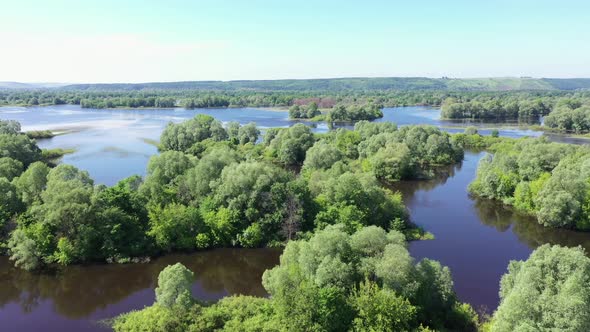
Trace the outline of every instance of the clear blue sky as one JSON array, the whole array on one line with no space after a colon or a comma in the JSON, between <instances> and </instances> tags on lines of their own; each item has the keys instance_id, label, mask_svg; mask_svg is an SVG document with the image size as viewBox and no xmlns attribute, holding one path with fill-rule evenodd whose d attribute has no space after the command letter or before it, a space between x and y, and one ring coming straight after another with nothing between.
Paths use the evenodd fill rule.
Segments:
<instances>
[{"instance_id":1,"label":"clear blue sky","mask_svg":"<svg viewBox=\"0 0 590 332\"><path fill-rule=\"evenodd\" d=\"M0 16L0 81L107 82L304 78L367 76L489 77L493 76L590 77L590 1L498 0L444 1L440 0L390 1L320 1L261 1L107 0L90 1L38 0L3 0Z\"/></svg>"}]
</instances>

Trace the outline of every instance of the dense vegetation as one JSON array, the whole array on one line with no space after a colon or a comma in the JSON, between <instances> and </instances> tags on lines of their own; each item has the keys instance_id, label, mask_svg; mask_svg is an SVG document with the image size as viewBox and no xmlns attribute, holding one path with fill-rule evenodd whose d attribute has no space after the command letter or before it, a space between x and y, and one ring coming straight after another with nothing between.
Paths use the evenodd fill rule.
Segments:
<instances>
[{"instance_id":1,"label":"dense vegetation","mask_svg":"<svg viewBox=\"0 0 590 332\"><path fill-rule=\"evenodd\" d=\"M497 96L487 97L481 96L468 101L460 101L454 98L449 98L444 101L442 108L441 117L451 119L461 119L465 118L476 119L513 119L525 117L537 117L548 114L552 107L553 100L546 97L545 98L539 97L535 98L516 96L509 97L504 96L498 97Z\"/></svg>"},{"instance_id":2,"label":"dense vegetation","mask_svg":"<svg viewBox=\"0 0 590 332\"><path fill-rule=\"evenodd\" d=\"M6 134L6 145L17 144L1 165L2 215L3 225L2 242L18 267L36 269L52 263L68 264L92 261L124 261L171 251L233 246L250 247L273 246L334 224L341 224L349 232L371 225L403 232L413 239L422 234L410 224L400 195L387 189L382 183L414 178L428 177L436 166L451 164L462 159L462 147L448 134L433 127L417 126L398 128L392 123L358 122L354 130L341 129L322 135L314 135L309 127L302 124L280 129L268 129L261 143L255 124L240 125L234 122L225 126L210 116L198 115L193 119L177 124L169 124L160 137L160 154L150 158L145 179L135 176L123 180L113 187L96 186L87 173L69 165L62 165L52 168L41 162L40 152L33 141L23 134ZM16 131L19 124L4 121L2 131Z\"/></svg>"},{"instance_id":3,"label":"dense vegetation","mask_svg":"<svg viewBox=\"0 0 590 332\"><path fill-rule=\"evenodd\" d=\"M501 281L500 290L501 303L490 322L482 330L492 332L515 331L562 331L567 332L586 331L590 330L590 261L583 249L544 245L534 251L527 261L512 261L509 266L508 273L504 275Z\"/></svg>"},{"instance_id":4,"label":"dense vegetation","mask_svg":"<svg viewBox=\"0 0 590 332\"><path fill-rule=\"evenodd\" d=\"M383 114L382 110L383 106L377 104L371 103L373 104L357 105L337 105L327 114L326 118L326 122L330 123L337 122L352 122L362 120L372 120L382 118Z\"/></svg>"},{"instance_id":5,"label":"dense vegetation","mask_svg":"<svg viewBox=\"0 0 590 332\"><path fill-rule=\"evenodd\" d=\"M590 132L590 99L583 100L575 99L563 99L557 103L553 112L552 112L544 118L544 126L564 132L586 133Z\"/></svg>"},{"instance_id":6,"label":"dense vegetation","mask_svg":"<svg viewBox=\"0 0 590 332\"><path fill-rule=\"evenodd\" d=\"M540 224L551 227L560 227L584 230L590 229L590 170L587 165L590 158L590 150L585 146L578 146L555 143L550 143L545 139L525 139L508 141L492 146L493 153L482 159L478 168L477 177L470 186L470 191L477 195L501 201L519 210L536 216Z\"/></svg>"},{"instance_id":7,"label":"dense vegetation","mask_svg":"<svg viewBox=\"0 0 590 332\"><path fill-rule=\"evenodd\" d=\"M310 119L315 117L321 114L319 110L317 102L310 102L309 105L299 105L297 104L290 107L289 112L289 117L293 119Z\"/></svg>"},{"instance_id":8,"label":"dense vegetation","mask_svg":"<svg viewBox=\"0 0 590 332\"><path fill-rule=\"evenodd\" d=\"M156 302L152 307L122 315L114 320L115 331L342 331L419 331L446 330L469 331L476 330L477 316L469 305L459 303L453 291L453 283L449 269L435 261L424 259L416 263L408 253L404 235L394 230L388 232L376 226L362 228L351 234L341 225L328 227L319 231L308 240L290 241L282 255L280 265L264 273L263 284L271 298L260 298L245 296L231 296L211 305L205 305L193 299L190 290L193 274L180 264L169 266L160 273L156 290Z\"/></svg>"},{"instance_id":9,"label":"dense vegetation","mask_svg":"<svg viewBox=\"0 0 590 332\"><path fill-rule=\"evenodd\" d=\"M350 234L339 225L325 228L306 240L291 241L282 253L280 265L264 272L262 283L271 297L231 296L214 303L204 303L192 298L191 289L194 274L179 263L167 267L159 274L156 301L152 306L116 317L112 322L115 331L378 331L472 331L493 332L516 331L561 331L570 332L585 331L590 328L590 261L583 249L544 245L535 250L526 261L512 261L500 284L500 305L487 322L480 324L476 313L469 305L458 302L453 290L453 283L450 270L436 261L424 259L416 263L408 253L403 234L393 230L388 232L375 226L365 227Z\"/></svg>"},{"instance_id":10,"label":"dense vegetation","mask_svg":"<svg viewBox=\"0 0 590 332\"><path fill-rule=\"evenodd\" d=\"M473 98L463 98L449 97L443 102L442 107L441 117L449 119L492 119L496 120L517 119L538 119L544 115L544 124L547 128L565 132L585 133L590 131L590 94L583 92L569 94L512 94L480 95Z\"/></svg>"}]
</instances>

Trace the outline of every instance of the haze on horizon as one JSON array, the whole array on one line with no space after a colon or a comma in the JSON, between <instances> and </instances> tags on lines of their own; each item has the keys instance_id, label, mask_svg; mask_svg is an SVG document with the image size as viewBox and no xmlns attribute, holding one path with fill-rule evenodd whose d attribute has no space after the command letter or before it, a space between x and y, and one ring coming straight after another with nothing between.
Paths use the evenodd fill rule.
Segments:
<instances>
[{"instance_id":1,"label":"haze on horizon","mask_svg":"<svg viewBox=\"0 0 590 332\"><path fill-rule=\"evenodd\" d=\"M590 12L590 2L578 0L550 1L546 0L446 1L384 1L370 0L361 2L323 1L190 1L183 0L155 1L124 1L20 0L4 4L0 19L0 39L3 45L0 55L0 81L90 83L262 79L302 79L306 78L419 76L430 77L448 76L457 78L523 76L568 78L590 76Z\"/></svg>"}]
</instances>

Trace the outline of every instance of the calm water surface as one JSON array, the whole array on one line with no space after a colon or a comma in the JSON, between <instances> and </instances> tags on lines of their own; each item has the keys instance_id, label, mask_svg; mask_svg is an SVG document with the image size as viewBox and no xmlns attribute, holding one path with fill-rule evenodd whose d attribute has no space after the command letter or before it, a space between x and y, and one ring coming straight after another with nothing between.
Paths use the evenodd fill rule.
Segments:
<instances>
[{"instance_id":1,"label":"calm water surface","mask_svg":"<svg viewBox=\"0 0 590 332\"><path fill-rule=\"evenodd\" d=\"M97 321L152 304L154 300L154 288L159 271L167 265L180 261L195 272L194 296L204 300L214 300L230 294L266 295L260 281L264 270L278 264L279 250L224 249L185 255L170 255L146 264L74 266L49 274L37 275L14 269L6 257L0 257L0 321L5 331L99 331L106 330ZM516 214L498 203L469 197L466 188L473 179L483 152L467 152L462 163L445 169L435 179L428 181L407 181L396 184L395 189L401 191L413 221L435 235L436 240L412 242L409 249L417 259L426 257L438 260L450 267L460 299L489 312L494 310L498 303L499 280L511 259L526 259L534 248L545 243L573 246L581 245L590 250L590 234L543 228L530 218ZM33 108L0 107L0 119L20 120L24 130L61 129L75 132L38 142L44 148L76 148L78 152L64 157L63 161L89 171L96 182L111 185L132 174L144 174L149 157L158 151L145 140L157 140L167 122L180 122L200 113L209 114L224 122L237 121L243 124L253 121L261 128L289 126L297 122L288 120L287 112L252 108L224 109L90 110L71 105ZM501 135L510 137L541 136L543 132L518 129L517 125L440 121L440 110L424 107L384 109L384 118L377 121L393 121L400 125L431 124L452 132L462 132L467 125L477 125L481 134L488 134L494 128L498 128ZM550 139L585 145L586 140L553 135ZM327 131L325 124L309 124L318 132Z\"/></svg>"},{"instance_id":2,"label":"calm water surface","mask_svg":"<svg viewBox=\"0 0 590 332\"><path fill-rule=\"evenodd\" d=\"M140 309L153 303L155 299L154 290L159 272L168 265L181 262L195 273L195 281L191 290L195 297L202 300L216 300L231 294L240 294L258 296L266 296L267 294L261 284L261 278L264 271L278 264L280 251L272 249L219 249L186 255L170 255L156 259L150 263L143 264L72 266L51 274L33 274L14 268L6 257L0 257L0 319L2 331L108 331L108 328L98 322L135 309Z\"/></svg>"}]
</instances>

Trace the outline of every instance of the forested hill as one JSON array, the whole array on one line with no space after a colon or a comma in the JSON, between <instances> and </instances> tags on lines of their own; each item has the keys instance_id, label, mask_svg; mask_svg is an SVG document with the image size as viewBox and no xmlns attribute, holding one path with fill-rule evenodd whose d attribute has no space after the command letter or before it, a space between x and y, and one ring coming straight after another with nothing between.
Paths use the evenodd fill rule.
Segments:
<instances>
[{"instance_id":1,"label":"forested hill","mask_svg":"<svg viewBox=\"0 0 590 332\"><path fill-rule=\"evenodd\" d=\"M125 90L192 90L215 91L242 91L246 90L255 91L344 91L348 90L363 91L398 90L441 90L464 91L499 91L522 90L567 90L590 89L590 78L564 79L532 78L489 78L467 79L410 77L391 77L389 78L350 78L316 79L261 80L211 81L163 82L126 84L81 84L69 85L61 89L76 90L100 90L104 91Z\"/></svg>"}]
</instances>

